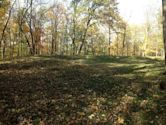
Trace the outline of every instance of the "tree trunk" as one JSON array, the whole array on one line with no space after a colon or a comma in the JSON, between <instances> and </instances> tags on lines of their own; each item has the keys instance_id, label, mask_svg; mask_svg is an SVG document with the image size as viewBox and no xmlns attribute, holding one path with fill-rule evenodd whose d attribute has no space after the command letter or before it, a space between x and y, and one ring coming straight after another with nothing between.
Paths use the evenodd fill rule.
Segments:
<instances>
[{"instance_id":1,"label":"tree trunk","mask_svg":"<svg viewBox=\"0 0 166 125\"><path fill-rule=\"evenodd\" d=\"M6 41L5 39L3 43L2 54L2 59L4 60L6 57Z\"/></svg>"},{"instance_id":2,"label":"tree trunk","mask_svg":"<svg viewBox=\"0 0 166 125\"><path fill-rule=\"evenodd\" d=\"M72 54L75 55L76 51L75 38L73 38L72 41L72 52L73 50Z\"/></svg>"},{"instance_id":3,"label":"tree trunk","mask_svg":"<svg viewBox=\"0 0 166 125\"><path fill-rule=\"evenodd\" d=\"M119 56L119 35L117 33L117 39L116 40L117 44L116 49L117 47L117 56Z\"/></svg>"},{"instance_id":4,"label":"tree trunk","mask_svg":"<svg viewBox=\"0 0 166 125\"><path fill-rule=\"evenodd\" d=\"M109 45L108 52L109 56L111 56L111 27L109 23L109 39L108 43L109 41Z\"/></svg>"},{"instance_id":5,"label":"tree trunk","mask_svg":"<svg viewBox=\"0 0 166 125\"><path fill-rule=\"evenodd\" d=\"M165 66L166 64L166 0L162 0L162 4L163 16L163 39L164 43L165 55Z\"/></svg>"},{"instance_id":6,"label":"tree trunk","mask_svg":"<svg viewBox=\"0 0 166 125\"><path fill-rule=\"evenodd\" d=\"M55 44L54 46L55 42L52 34L51 48L51 55L55 54L54 53L54 52L55 48L54 50Z\"/></svg>"},{"instance_id":7,"label":"tree trunk","mask_svg":"<svg viewBox=\"0 0 166 125\"><path fill-rule=\"evenodd\" d=\"M30 9L31 7L30 12L30 20L29 25L31 38L32 48L32 52L33 50L32 55L35 55L36 51L35 53L36 49L36 46L33 33L33 22L32 21L33 17L33 13L32 15L33 11L33 0L31 0L30 3Z\"/></svg>"},{"instance_id":8,"label":"tree trunk","mask_svg":"<svg viewBox=\"0 0 166 125\"><path fill-rule=\"evenodd\" d=\"M123 45L122 48L123 46L122 51L122 56L124 56L124 51L125 47L126 37L127 26L125 24L123 36L123 40L122 43L123 41Z\"/></svg>"},{"instance_id":9,"label":"tree trunk","mask_svg":"<svg viewBox=\"0 0 166 125\"><path fill-rule=\"evenodd\" d=\"M81 40L81 43L78 53L80 56L83 46L85 45L87 33L88 29L89 29L90 23L92 19L92 17L89 17L88 22L87 20L86 28Z\"/></svg>"}]
</instances>

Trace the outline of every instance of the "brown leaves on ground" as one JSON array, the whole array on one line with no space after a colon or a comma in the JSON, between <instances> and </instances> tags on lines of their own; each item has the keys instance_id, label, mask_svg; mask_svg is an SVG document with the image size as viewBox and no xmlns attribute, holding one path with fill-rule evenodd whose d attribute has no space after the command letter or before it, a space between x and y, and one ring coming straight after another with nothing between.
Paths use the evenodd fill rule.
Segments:
<instances>
[{"instance_id":1,"label":"brown leaves on ground","mask_svg":"<svg viewBox=\"0 0 166 125\"><path fill-rule=\"evenodd\" d=\"M164 124L166 120L164 117L165 113L164 105L165 96L158 94L154 86L148 88L144 84L151 79L145 79L142 74L137 72L139 68L135 68L136 64L130 65L126 63L117 64L110 61L110 65L102 63L86 64L80 63L76 60L69 60L57 58L39 58L39 60L36 59L23 61L15 64L10 63L8 64L0 64L0 125L67 125L85 124L92 125L96 124L100 125L111 124L117 125L124 124L140 124L144 125L151 124ZM156 91L152 94L152 89Z\"/></svg>"}]
</instances>

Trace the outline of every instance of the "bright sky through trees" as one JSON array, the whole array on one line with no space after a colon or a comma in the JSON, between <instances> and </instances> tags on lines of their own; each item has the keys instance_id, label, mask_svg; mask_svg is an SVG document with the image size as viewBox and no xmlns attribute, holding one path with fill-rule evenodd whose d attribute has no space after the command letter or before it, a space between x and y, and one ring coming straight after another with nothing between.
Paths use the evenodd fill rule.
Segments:
<instances>
[{"instance_id":1,"label":"bright sky through trees","mask_svg":"<svg viewBox=\"0 0 166 125\"><path fill-rule=\"evenodd\" d=\"M161 8L161 0L117 0L119 4L119 10L122 17L124 17L124 19L128 22L132 24L141 24L145 22L146 18L146 13L149 13L146 11L154 12L152 13L158 12L158 9ZM46 1L50 3L51 3L55 0L44 0L42 1ZM70 1L71 0L66 0L64 1L66 2ZM64 0L58 0L59 2Z\"/></svg>"},{"instance_id":2,"label":"bright sky through trees","mask_svg":"<svg viewBox=\"0 0 166 125\"><path fill-rule=\"evenodd\" d=\"M154 13L159 10L157 9L161 7L161 0L118 0L119 4L119 7L120 13L125 19L127 21L130 23L135 24L140 24L144 22L145 22L146 18L146 13L149 13L146 11L154 12Z\"/></svg>"},{"instance_id":3,"label":"bright sky through trees","mask_svg":"<svg viewBox=\"0 0 166 125\"><path fill-rule=\"evenodd\" d=\"M146 18L146 14L150 12L151 14L159 11L158 10L160 7L161 9L161 0L117 0L119 4L118 6L119 8L120 14L125 20L131 24L141 24L145 22ZM53 4L54 0L41 0L42 2L51 4L52 2ZM69 2L70 0L57 0L55 1L63 2L65 1L65 3L71 3ZM22 1L24 0L19 0Z\"/></svg>"}]
</instances>

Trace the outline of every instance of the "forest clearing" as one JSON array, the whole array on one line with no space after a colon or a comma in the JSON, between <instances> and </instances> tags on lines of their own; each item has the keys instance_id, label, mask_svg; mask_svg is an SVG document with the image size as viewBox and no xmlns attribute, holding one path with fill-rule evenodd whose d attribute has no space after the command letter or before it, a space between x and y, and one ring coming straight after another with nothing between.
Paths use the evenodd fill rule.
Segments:
<instances>
[{"instance_id":1,"label":"forest clearing","mask_svg":"<svg viewBox=\"0 0 166 125\"><path fill-rule=\"evenodd\" d=\"M0 125L166 125L166 0L0 0Z\"/></svg>"},{"instance_id":2,"label":"forest clearing","mask_svg":"<svg viewBox=\"0 0 166 125\"><path fill-rule=\"evenodd\" d=\"M102 125L118 125L122 124L127 125L164 125L166 122L166 107L165 103L166 95L165 91L160 89L160 82L165 81L166 78L163 72L164 61L138 57L129 57L89 56L74 57L64 56L63 57L59 56L51 57L53 56L46 56L44 57L30 57L10 63L4 63L0 65L0 124L3 125L59 125L73 125L82 124L95 125L93 124Z\"/></svg>"}]
</instances>

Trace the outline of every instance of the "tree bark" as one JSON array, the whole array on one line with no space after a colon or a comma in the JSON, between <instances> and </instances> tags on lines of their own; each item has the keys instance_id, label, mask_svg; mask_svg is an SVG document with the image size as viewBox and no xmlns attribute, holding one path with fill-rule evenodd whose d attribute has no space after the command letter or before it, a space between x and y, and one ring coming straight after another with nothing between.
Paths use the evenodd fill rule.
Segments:
<instances>
[{"instance_id":1,"label":"tree bark","mask_svg":"<svg viewBox=\"0 0 166 125\"><path fill-rule=\"evenodd\" d=\"M123 42L122 40L123 45L122 48L123 46L122 51L122 56L124 56L124 51L125 47L126 37L127 26L125 24L123 36Z\"/></svg>"},{"instance_id":2,"label":"tree bark","mask_svg":"<svg viewBox=\"0 0 166 125\"><path fill-rule=\"evenodd\" d=\"M166 0L162 0L162 4L163 18L163 39L164 43L165 57L165 66L166 64Z\"/></svg>"},{"instance_id":3,"label":"tree bark","mask_svg":"<svg viewBox=\"0 0 166 125\"><path fill-rule=\"evenodd\" d=\"M108 29L109 27L109 40L108 43L109 41L109 45L108 52L109 56L111 56L111 28L110 23Z\"/></svg>"},{"instance_id":4,"label":"tree bark","mask_svg":"<svg viewBox=\"0 0 166 125\"><path fill-rule=\"evenodd\" d=\"M31 0L30 3L30 20L29 25L31 38L32 48L32 55L35 55L36 51L35 53L36 49L36 46L33 33L33 22L32 21L33 17L33 13L32 15L33 11L33 0Z\"/></svg>"}]
</instances>

